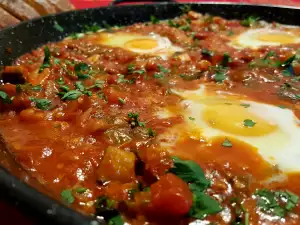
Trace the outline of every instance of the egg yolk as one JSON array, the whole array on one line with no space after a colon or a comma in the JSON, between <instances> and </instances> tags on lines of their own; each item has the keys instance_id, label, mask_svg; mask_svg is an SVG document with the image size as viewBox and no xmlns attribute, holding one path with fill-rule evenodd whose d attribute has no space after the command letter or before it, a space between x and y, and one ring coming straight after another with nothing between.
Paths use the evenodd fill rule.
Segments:
<instances>
[{"instance_id":1,"label":"egg yolk","mask_svg":"<svg viewBox=\"0 0 300 225\"><path fill-rule=\"evenodd\" d=\"M203 115L203 119L213 128L218 129L224 132L244 136L260 136L269 134L275 131L278 127L266 121L252 113L248 111L244 108L239 105L217 105L213 106L209 106L204 110ZM256 124L251 127L244 125L244 120L252 120Z\"/></svg>"},{"instance_id":2,"label":"egg yolk","mask_svg":"<svg viewBox=\"0 0 300 225\"><path fill-rule=\"evenodd\" d=\"M290 34L286 33L268 33L260 35L257 38L258 40L266 42L271 42L276 43L287 44L296 42L296 37Z\"/></svg>"},{"instance_id":3,"label":"egg yolk","mask_svg":"<svg viewBox=\"0 0 300 225\"><path fill-rule=\"evenodd\" d=\"M125 48L134 49L149 50L154 48L158 46L157 41L153 39L147 38L143 38L145 39L137 39L131 40L127 42L124 44Z\"/></svg>"}]
</instances>

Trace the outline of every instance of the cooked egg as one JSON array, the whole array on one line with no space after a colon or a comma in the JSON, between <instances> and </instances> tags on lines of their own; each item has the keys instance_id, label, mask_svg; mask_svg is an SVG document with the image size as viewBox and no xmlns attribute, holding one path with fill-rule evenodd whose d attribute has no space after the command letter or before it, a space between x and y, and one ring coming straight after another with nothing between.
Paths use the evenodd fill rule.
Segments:
<instances>
[{"instance_id":1,"label":"cooked egg","mask_svg":"<svg viewBox=\"0 0 300 225\"><path fill-rule=\"evenodd\" d=\"M292 111L288 109L283 109L277 106L270 105L247 100L243 100L243 96L227 95L222 94L206 95L203 85L199 90L182 92L174 90L173 91L182 96L181 109L178 111L165 109L157 113L162 117L168 117L178 113L183 116L185 120L184 124L180 126L172 128L168 132L161 135L160 140L165 140L162 145L169 147L181 139L183 134L195 140L203 141L203 138L209 144L215 137L227 137L244 142L254 147L263 158L265 160L271 164L276 165L282 172L300 172L300 166L299 162L300 154L298 146L300 138L300 132L299 121ZM245 121L251 121L250 127Z\"/></svg>"},{"instance_id":2,"label":"cooked egg","mask_svg":"<svg viewBox=\"0 0 300 225\"><path fill-rule=\"evenodd\" d=\"M263 46L274 46L290 44L300 43L300 38L293 33L292 32L292 28L291 31L278 30L267 28L262 28L260 29L250 29L245 32L244 32L233 38L229 45L231 45L238 48L243 48L247 47L255 49L260 47Z\"/></svg>"},{"instance_id":3,"label":"cooked egg","mask_svg":"<svg viewBox=\"0 0 300 225\"><path fill-rule=\"evenodd\" d=\"M119 47L127 50L141 54L146 54L158 56L162 57L163 59L167 59L168 57L176 52L182 52L183 50L182 48L173 45L169 39L153 33L149 35L142 35L134 33L117 32L113 33L101 32L99 34L98 43L103 45L115 47Z\"/></svg>"}]
</instances>

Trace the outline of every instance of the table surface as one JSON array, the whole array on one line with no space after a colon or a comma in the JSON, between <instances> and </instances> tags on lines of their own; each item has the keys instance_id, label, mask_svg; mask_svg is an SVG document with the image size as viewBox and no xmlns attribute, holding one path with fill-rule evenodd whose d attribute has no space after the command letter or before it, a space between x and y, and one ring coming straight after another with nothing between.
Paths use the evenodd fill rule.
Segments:
<instances>
[{"instance_id":1,"label":"table surface","mask_svg":"<svg viewBox=\"0 0 300 225\"><path fill-rule=\"evenodd\" d=\"M1 192L1 186L0 188L0 211L1 225L37 225L41 224L46 225L46 223L53 224L52 222L46 222L41 218L34 214L34 212L26 207L22 206L20 207L18 203L14 200L5 196L5 193ZM230 2L239 2L257 4L274 4L279 5L300 6L300 0L230 0ZM108 4L112 1L106 0L71 0L75 7L79 9L97 7L110 5ZM201 1L185 0L177 0L177 2L199 2ZM229 0L216 0L219 2L225 2ZM201 0L204 2L208 2L211 0Z\"/></svg>"}]
</instances>

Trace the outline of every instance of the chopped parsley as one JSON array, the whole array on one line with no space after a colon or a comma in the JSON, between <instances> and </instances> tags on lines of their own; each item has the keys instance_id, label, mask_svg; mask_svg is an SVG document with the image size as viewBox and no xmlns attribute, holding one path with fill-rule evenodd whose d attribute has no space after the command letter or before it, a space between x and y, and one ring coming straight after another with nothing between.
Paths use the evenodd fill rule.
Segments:
<instances>
[{"instance_id":1,"label":"chopped parsley","mask_svg":"<svg viewBox=\"0 0 300 225\"><path fill-rule=\"evenodd\" d=\"M69 35L70 38L74 40L79 39L80 38L80 34L76 33L73 33Z\"/></svg>"},{"instance_id":2,"label":"chopped parsley","mask_svg":"<svg viewBox=\"0 0 300 225\"><path fill-rule=\"evenodd\" d=\"M60 25L59 25L57 21L54 21L54 28L59 31L62 32L64 32L64 28Z\"/></svg>"},{"instance_id":3,"label":"chopped parsley","mask_svg":"<svg viewBox=\"0 0 300 225\"><path fill-rule=\"evenodd\" d=\"M162 79L164 78L166 74L170 72L170 70L161 65L157 65L157 66L159 70L159 72L154 74L154 78L157 79Z\"/></svg>"},{"instance_id":4,"label":"chopped parsley","mask_svg":"<svg viewBox=\"0 0 300 225\"><path fill-rule=\"evenodd\" d=\"M59 77L59 78L55 80L57 84L62 85L65 83L64 78L63 77Z\"/></svg>"},{"instance_id":5,"label":"chopped parsley","mask_svg":"<svg viewBox=\"0 0 300 225\"><path fill-rule=\"evenodd\" d=\"M125 99L119 98L118 97L118 101L122 104L124 105L126 103Z\"/></svg>"},{"instance_id":6,"label":"chopped parsley","mask_svg":"<svg viewBox=\"0 0 300 225\"><path fill-rule=\"evenodd\" d=\"M44 58L43 63L39 69L39 73L41 73L45 68L49 68L51 66L50 62L51 54L49 49L48 46L45 46L44 49Z\"/></svg>"},{"instance_id":7,"label":"chopped parsley","mask_svg":"<svg viewBox=\"0 0 300 225\"><path fill-rule=\"evenodd\" d=\"M206 178L203 171L199 165L195 162L191 160L181 160L181 159L177 157L173 157L173 160L174 166L168 171L176 175L186 182L188 183L191 182L195 183L199 185L205 189L210 186L210 183Z\"/></svg>"},{"instance_id":8,"label":"chopped parsley","mask_svg":"<svg viewBox=\"0 0 300 225\"><path fill-rule=\"evenodd\" d=\"M154 24L158 24L160 21L158 18L153 15L151 15L150 18L151 23Z\"/></svg>"},{"instance_id":9,"label":"chopped parsley","mask_svg":"<svg viewBox=\"0 0 300 225\"><path fill-rule=\"evenodd\" d=\"M278 105L278 107L282 109L286 109L287 107L283 105Z\"/></svg>"},{"instance_id":10,"label":"chopped parsley","mask_svg":"<svg viewBox=\"0 0 300 225\"><path fill-rule=\"evenodd\" d=\"M194 191L193 194L193 204L189 212L189 216L190 216L197 219L204 219L206 216L215 214L221 211L222 209L218 202L213 198L207 194L203 192L199 191Z\"/></svg>"},{"instance_id":11,"label":"chopped parsley","mask_svg":"<svg viewBox=\"0 0 300 225\"><path fill-rule=\"evenodd\" d=\"M287 213L291 211L295 208L299 201L299 197L293 193L288 191L272 191L265 189L260 189L262 190L257 190L254 195L257 196L257 205L260 209L262 211L271 215L277 216L283 218Z\"/></svg>"},{"instance_id":12,"label":"chopped parsley","mask_svg":"<svg viewBox=\"0 0 300 225\"><path fill-rule=\"evenodd\" d=\"M223 58L221 64L223 67L227 67L229 62L232 62L232 60L229 54L228 53L224 53Z\"/></svg>"},{"instance_id":13,"label":"chopped parsley","mask_svg":"<svg viewBox=\"0 0 300 225\"><path fill-rule=\"evenodd\" d=\"M85 63L81 63L83 62L79 63L74 66L74 70L78 79L83 79L81 80L89 78L92 72L93 72L90 67L90 66Z\"/></svg>"},{"instance_id":14,"label":"chopped parsley","mask_svg":"<svg viewBox=\"0 0 300 225\"><path fill-rule=\"evenodd\" d=\"M172 20L168 20L168 25L171 27L179 28L180 26L180 24L176 23L175 24Z\"/></svg>"},{"instance_id":15,"label":"chopped parsley","mask_svg":"<svg viewBox=\"0 0 300 225\"><path fill-rule=\"evenodd\" d=\"M225 139L222 144L223 147L232 147L232 144L228 138L225 138Z\"/></svg>"},{"instance_id":16,"label":"chopped parsley","mask_svg":"<svg viewBox=\"0 0 300 225\"><path fill-rule=\"evenodd\" d=\"M254 16L250 16L246 18L245 19L240 21L240 24L243 26L250 27L256 25L259 19L259 18Z\"/></svg>"},{"instance_id":17,"label":"chopped parsley","mask_svg":"<svg viewBox=\"0 0 300 225\"><path fill-rule=\"evenodd\" d=\"M190 117L189 116L189 120L194 121L195 119L196 118Z\"/></svg>"},{"instance_id":18,"label":"chopped parsley","mask_svg":"<svg viewBox=\"0 0 300 225\"><path fill-rule=\"evenodd\" d=\"M231 36L235 34L234 33L232 30L230 30L227 32L227 36Z\"/></svg>"},{"instance_id":19,"label":"chopped parsley","mask_svg":"<svg viewBox=\"0 0 300 225\"><path fill-rule=\"evenodd\" d=\"M46 99L42 99L31 97L29 97L29 100L35 103L35 105L38 109L45 110L50 110L51 108L51 104L52 102L50 100Z\"/></svg>"},{"instance_id":20,"label":"chopped parsley","mask_svg":"<svg viewBox=\"0 0 300 225\"><path fill-rule=\"evenodd\" d=\"M10 98L7 94L6 92L2 91L0 91L0 99L1 99L3 103L7 104L11 104L14 97L12 97Z\"/></svg>"},{"instance_id":21,"label":"chopped parsley","mask_svg":"<svg viewBox=\"0 0 300 225\"><path fill-rule=\"evenodd\" d=\"M62 98L60 99L65 100L75 100L79 98L82 94L82 92L77 90L72 90L70 91L69 91L63 94Z\"/></svg>"},{"instance_id":22,"label":"chopped parsley","mask_svg":"<svg viewBox=\"0 0 300 225\"><path fill-rule=\"evenodd\" d=\"M125 79L125 76L121 74L116 75L118 76L117 82L118 84L123 83L129 83L131 82L127 79Z\"/></svg>"},{"instance_id":23,"label":"chopped parsley","mask_svg":"<svg viewBox=\"0 0 300 225\"><path fill-rule=\"evenodd\" d=\"M95 23L91 25L85 25L84 28L84 32L86 33L91 32L89 33L94 33L101 29L101 25L100 27L99 25Z\"/></svg>"},{"instance_id":24,"label":"chopped parsley","mask_svg":"<svg viewBox=\"0 0 300 225\"><path fill-rule=\"evenodd\" d=\"M217 83L222 83L227 77L226 78L227 69L222 66L218 65L220 66L213 67L215 68L215 72L214 79Z\"/></svg>"},{"instance_id":25,"label":"chopped parsley","mask_svg":"<svg viewBox=\"0 0 300 225\"><path fill-rule=\"evenodd\" d=\"M144 127L145 127L145 123L144 122L140 122L139 119L139 114L137 113L130 113L132 112L128 113L129 123L131 127L132 128L139 127L137 126Z\"/></svg>"},{"instance_id":26,"label":"chopped parsley","mask_svg":"<svg viewBox=\"0 0 300 225\"><path fill-rule=\"evenodd\" d=\"M243 123L245 127L250 127L248 128L254 127L256 123L252 120L248 119L245 119Z\"/></svg>"},{"instance_id":27,"label":"chopped parsley","mask_svg":"<svg viewBox=\"0 0 300 225\"><path fill-rule=\"evenodd\" d=\"M250 107L250 104L245 103L241 103L240 106L244 106L242 107L246 108Z\"/></svg>"},{"instance_id":28,"label":"chopped parsley","mask_svg":"<svg viewBox=\"0 0 300 225\"><path fill-rule=\"evenodd\" d=\"M189 12L190 10L191 12L191 6L189 5L182 5L184 6L180 6L180 8L182 12L183 14L184 12L184 14Z\"/></svg>"},{"instance_id":29,"label":"chopped parsley","mask_svg":"<svg viewBox=\"0 0 300 225\"><path fill-rule=\"evenodd\" d=\"M89 189L82 187L78 187L80 188L76 188L75 191L76 192L80 194L85 192Z\"/></svg>"},{"instance_id":30,"label":"chopped parsley","mask_svg":"<svg viewBox=\"0 0 300 225\"><path fill-rule=\"evenodd\" d=\"M222 209L217 201L213 198L204 192L210 185L210 181L206 179L203 171L199 165L195 162L190 160L182 160L176 157L173 157L174 166L168 171L176 175L186 182L189 183L189 187L193 194L193 204L189 212L189 216L199 219L203 219L208 215L215 214L221 211Z\"/></svg>"},{"instance_id":31,"label":"chopped parsley","mask_svg":"<svg viewBox=\"0 0 300 225\"><path fill-rule=\"evenodd\" d=\"M136 70L135 69L135 64L129 64L128 67L128 73L131 74L136 73L140 75L144 74L146 71L144 69Z\"/></svg>"},{"instance_id":32,"label":"chopped parsley","mask_svg":"<svg viewBox=\"0 0 300 225\"><path fill-rule=\"evenodd\" d=\"M204 47L201 51L201 54L205 56L210 57L214 55L214 52L211 51L205 48Z\"/></svg>"},{"instance_id":33,"label":"chopped parsley","mask_svg":"<svg viewBox=\"0 0 300 225\"><path fill-rule=\"evenodd\" d=\"M290 66L295 59L296 59L296 55L294 55L290 57L280 65L283 67L287 67Z\"/></svg>"},{"instance_id":34,"label":"chopped parsley","mask_svg":"<svg viewBox=\"0 0 300 225\"><path fill-rule=\"evenodd\" d=\"M164 74L160 73L155 73L154 76L155 79L160 79L164 78Z\"/></svg>"},{"instance_id":35,"label":"chopped parsley","mask_svg":"<svg viewBox=\"0 0 300 225\"><path fill-rule=\"evenodd\" d=\"M156 133L152 128L148 128L148 133L149 137L153 137L157 134Z\"/></svg>"},{"instance_id":36,"label":"chopped parsley","mask_svg":"<svg viewBox=\"0 0 300 225\"><path fill-rule=\"evenodd\" d=\"M110 225L121 225L125 224L123 218L122 219L121 215L117 215L109 219L107 224Z\"/></svg>"},{"instance_id":37,"label":"chopped parsley","mask_svg":"<svg viewBox=\"0 0 300 225\"><path fill-rule=\"evenodd\" d=\"M75 200L73 194L72 195L72 190L68 189L67 190L63 190L61 193L61 196L63 200L67 203L71 204L74 203Z\"/></svg>"}]
</instances>

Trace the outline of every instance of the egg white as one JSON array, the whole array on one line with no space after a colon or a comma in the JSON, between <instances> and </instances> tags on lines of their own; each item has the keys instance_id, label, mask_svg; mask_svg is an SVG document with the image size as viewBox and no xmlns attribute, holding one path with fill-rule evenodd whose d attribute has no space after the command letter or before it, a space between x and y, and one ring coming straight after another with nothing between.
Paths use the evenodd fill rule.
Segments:
<instances>
[{"instance_id":1,"label":"egg white","mask_svg":"<svg viewBox=\"0 0 300 225\"><path fill-rule=\"evenodd\" d=\"M178 128L176 126L158 137L162 147L168 148L175 145L178 140L183 136L183 133L188 133L190 138L204 142L203 137L209 146L214 137L231 137L244 142L258 149L258 153L268 162L277 166L282 171L287 173L300 171L300 165L299 161L300 157L299 143L300 137L300 132L299 121L292 111L288 109L283 109L277 106L245 100L237 98L231 98L227 99L224 95L210 96L205 96L203 85L200 89L193 91L187 91L183 92L174 90L177 94L181 94L184 99L181 103L182 109L179 113L184 117L185 122L183 127ZM232 107L233 104L243 108L240 104L249 104L250 106L246 109L249 113L258 117L268 124L276 125L277 129L270 133L257 136L248 136L238 135L212 127L208 122L203 119L203 113L207 107L213 107L223 103L226 107ZM171 112L166 109L157 112L158 116L166 118L178 113L176 112ZM230 120L230 116L227 116L228 120Z\"/></svg>"},{"instance_id":2,"label":"egg white","mask_svg":"<svg viewBox=\"0 0 300 225\"><path fill-rule=\"evenodd\" d=\"M263 46L276 46L288 44L293 44L300 43L300 37L299 37L292 32L293 29L291 27L290 31L281 30L268 28L260 28L258 29L250 29L232 38L228 45L230 45L236 48L249 48L256 49ZM280 37L282 38L277 41L265 40L260 40L261 36L262 37L266 35L271 35L269 36L275 35L282 36Z\"/></svg>"},{"instance_id":3,"label":"egg white","mask_svg":"<svg viewBox=\"0 0 300 225\"><path fill-rule=\"evenodd\" d=\"M130 51L141 54L147 54L152 55L159 56L164 59L167 59L168 57L176 52L181 52L184 50L183 49L177 46L173 45L171 41L166 37L163 37L157 34L153 33L152 33L148 35L142 35L134 33L130 33L120 32L110 33L102 32L100 33L99 34L99 43L103 45L123 48ZM127 43L131 41L138 41L140 40L147 40L154 41L156 42L156 46L152 48L148 49L135 47L128 47Z\"/></svg>"}]
</instances>

